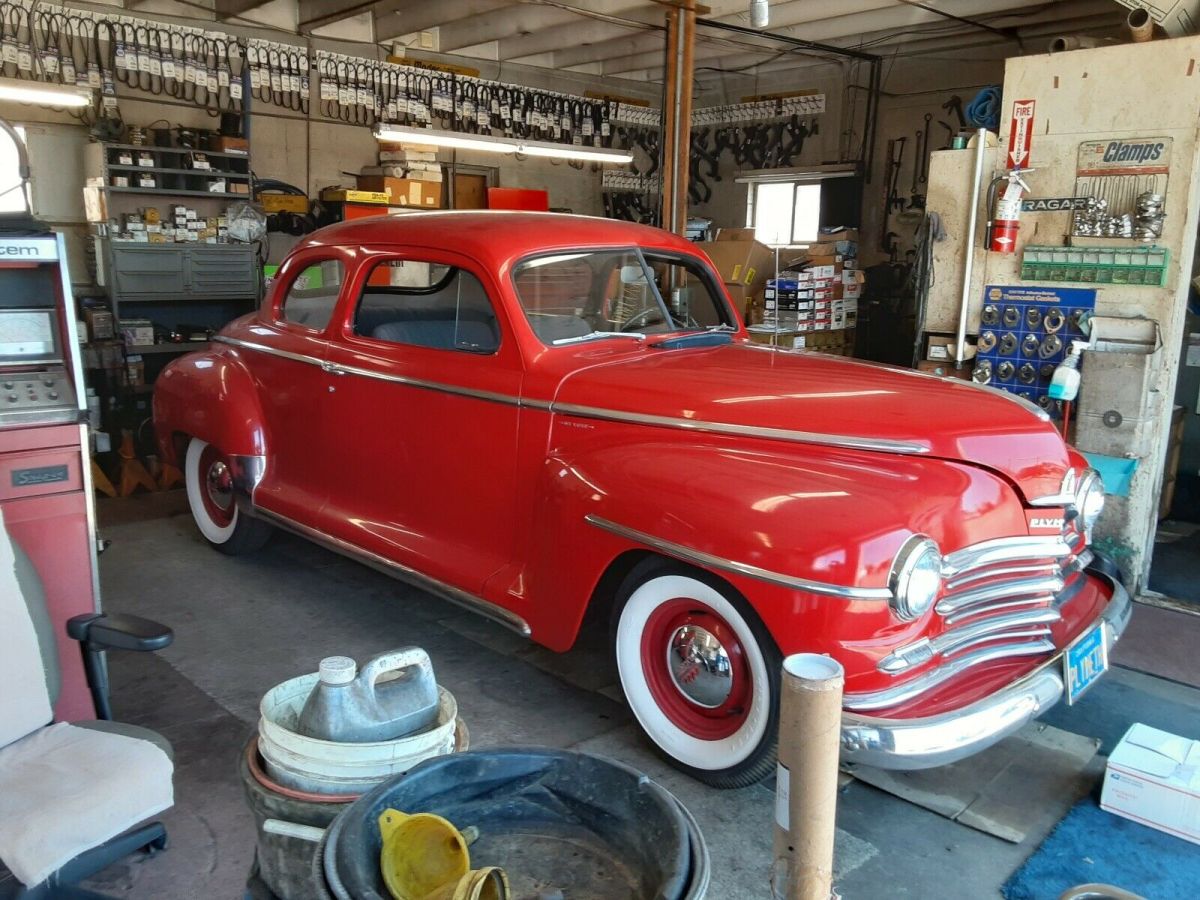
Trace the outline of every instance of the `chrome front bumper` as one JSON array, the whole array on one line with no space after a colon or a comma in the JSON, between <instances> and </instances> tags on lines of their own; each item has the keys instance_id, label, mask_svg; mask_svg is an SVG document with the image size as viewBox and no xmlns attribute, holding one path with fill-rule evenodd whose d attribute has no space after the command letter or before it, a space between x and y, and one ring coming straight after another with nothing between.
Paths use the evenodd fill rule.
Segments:
<instances>
[{"instance_id":1,"label":"chrome front bumper","mask_svg":"<svg viewBox=\"0 0 1200 900\"><path fill-rule=\"evenodd\" d=\"M841 736L842 761L894 770L911 770L935 767L951 763L977 753L1014 732L1056 704L1065 694L1060 651L1037 670L992 695L961 709L921 719L882 719L850 713L843 713ZM1131 599L1112 564L1098 557L1087 574L1107 580L1113 589L1111 600L1099 619L1107 623L1106 640L1110 650L1123 633L1130 619L1132 608Z\"/></svg>"}]
</instances>

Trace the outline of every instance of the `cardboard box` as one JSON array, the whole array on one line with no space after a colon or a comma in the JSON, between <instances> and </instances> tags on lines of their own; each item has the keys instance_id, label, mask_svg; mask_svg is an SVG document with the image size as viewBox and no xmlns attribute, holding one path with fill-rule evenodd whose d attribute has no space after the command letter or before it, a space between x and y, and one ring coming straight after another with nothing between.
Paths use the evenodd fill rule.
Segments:
<instances>
[{"instance_id":1,"label":"cardboard box","mask_svg":"<svg viewBox=\"0 0 1200 900\"><path fill-rule=\"evenodd\" d=\"M88 308L83 311L89 339L93 341L102 340L112 340L115 336L115 321L111 310L103 308Z\"/></svg>"},{"instance_id":2,"label":"cardboard box","mask_svg":"<svg viewBox=\"0 0 1200 900\"><path fill-rule=\"evenodd\" d=\"M922 372L943 377L950 377L968 381L972 380L973 366L967 365L955 368L954 363L931 360L922 360L917 363L916 370Z\"/></svg>"},{"instance_id":3,"label":"cardboard box","mask_svg":"<svg viewBox=\"0 0 1200 900\"><path fill-rule=\"evenodd\" d=\"M348 202L387 205L389 201L388 195L382 192L343 189L339 188L326 188L321 191L320 199L325 202Z\"/></svg>"},{"instance_id":4,"label":"cardboard box","mask_svg":"<svg viewBox=\"0 0 1200 900\"><path fill-rule=\"evenodd\" d=\"M395 206L418 206L428 208L439 208L441 204L441 183L421 181L413 179L374 175L359 175L357 179L358 189L364 191L381 192L388 197L388 204Z\"/></svg>"},{"instance_id":5,"label":"cardboard box","mask_svg":"<svg viewBox=\"0 0 1200 900\"><path fill-rule=\"evenodd\" d=\"M242 154L249 154L249 143L247 138L218 135L208 137L206 142L208 149L220 152Z\"/></svg>"},{"instance_id":6,"label":"cardboard box","mask_svg":"<svg viewBox=\"0 0 1200 900\"><path fill-rule=\"evenodd\" d=\"M122 319L119 324L120 330L124 341L127 347L153 346L154 342L154 330L152 322L148 319Z\"/></svg>"},{"instance_id":7,"label":"cardboard box","mask_svg":"<svg viewBox=\"0 0 1200 900\"><path fill-rule=\"evenodd\" d=\"M131 355L126 358L125 364L126 382L129 386L142 386L145 382L145 370L143 357L139 355Z\"/></svg>"},{"instance_id":8,"label":"cardboard box","mask_svg":"<svg viewBox=\"0 0 1200 900\"><path fill-rule=\"evenodd\" d=\"M275 193L260 193L257 200L267 214L286 212L304 214L308 212L309 202L307 196L291 194Z\"/></svg>"},{"instance_id":9,"label":"cardboard box","mask_svg":"<svg viewBox=\"0 0 1200 900\"><path fill-rule=\"evenodd\" d=\"M1200 741L1171 734L1136 722L1130 727L1109 756L1104 779L1100 805L1104 810L1200 845Z\"/></svg>"},{"instance_id":10,"label":"cardboard box","mask_svg":"<svg viewBox=\"0 0 1200 900\"><path fill-rule=\"evenodd\" d=\"M750 289L750 294L759 294L766 285L767 279L774 275L775 262L774 253L770 248L754 239L754 228L731 229L721 228L715 240L696 244L712 260L723 281L728 285L741 285Z\"/></svg>"},{"instance_id":11,"label":"cardboard box","mask_svg":"<svg viewBox=\"0 0 1200 900\"><path fill-rule=\"evenodd\" d=\"M956 335L941 333L928 333L926 339L926 347L925 358L932 361L954 361L956 354ZM975 345L969 339L964 346L964 357L969 360L975 357L976 351Z\"/></svg>"}]
</instances>

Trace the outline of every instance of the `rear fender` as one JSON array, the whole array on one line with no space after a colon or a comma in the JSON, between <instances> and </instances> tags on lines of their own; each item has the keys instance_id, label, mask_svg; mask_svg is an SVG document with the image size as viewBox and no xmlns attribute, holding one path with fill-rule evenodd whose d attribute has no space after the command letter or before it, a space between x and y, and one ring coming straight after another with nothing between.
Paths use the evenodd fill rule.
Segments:
<instances>
[{"instance_id":1,"label":"rear fender","mask_svg":"<svg viewBox=\"0 0 1200 900\"><path fill-rule=\"evenodd\" d=\"M187 438L197 438L214 445L231 458L247 457L265 459L269 442L263 421L257 388L252 377L233 349L220 348L181 357L169 364L156 380L153 398L153 410L157 441L164 459L176 465L180 465Z\"/></svg>"}]
</instances>

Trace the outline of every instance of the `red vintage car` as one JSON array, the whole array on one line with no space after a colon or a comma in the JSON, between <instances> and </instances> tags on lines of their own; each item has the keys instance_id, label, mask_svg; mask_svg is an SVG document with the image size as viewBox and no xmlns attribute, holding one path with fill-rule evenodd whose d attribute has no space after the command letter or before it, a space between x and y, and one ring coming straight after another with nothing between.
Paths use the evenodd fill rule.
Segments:
<instances>
[{"instance_id":1,"label":"red vintage car","mask_svg":"<svg viewBox=\"0 0 1200 900\"><path fill-rule=\"evenodd\" d=\"M678 767L716 786L748 785L774 767L782 657L800 651L831 654L845 667L844 758L889 768L921 768L956 760L990 745L1065 697L1073 701L1107 666L1107 651L1127 625L1131 603L1112 566L1087 547L1104 498L1101 483L1038 408L990 388L808 352L785 351L752 343L709 260L687 241L657 229L594 218L528 213L446 212L360 220L322 229L299 244L281 266L259 311L227 326L208 349L174 361L157 380L153 408L162 455L183 468L195 522L207 540L228 554L256 549L278 525L472 608L557 651L569 650L585 622L609 620L619 677L633 713L653 744Z\"/></svg>"}]
</instances>

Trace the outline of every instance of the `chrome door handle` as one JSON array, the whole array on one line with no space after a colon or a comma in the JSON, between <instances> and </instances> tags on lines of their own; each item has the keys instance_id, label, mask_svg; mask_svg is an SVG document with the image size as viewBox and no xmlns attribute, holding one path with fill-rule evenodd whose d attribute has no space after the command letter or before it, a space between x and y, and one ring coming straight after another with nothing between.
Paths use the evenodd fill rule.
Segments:
<instances>
[{"instance_id":1,"label":"chrome door handle","mask_svg":"<svg viewBox=\"0 0 1200 900\"><path fill-rule=\"evenodd\" d=\"M328 374L342 376L349 374L346 370L328 362L322 364L322 370Z\"/></svg>"}]
</instances>

